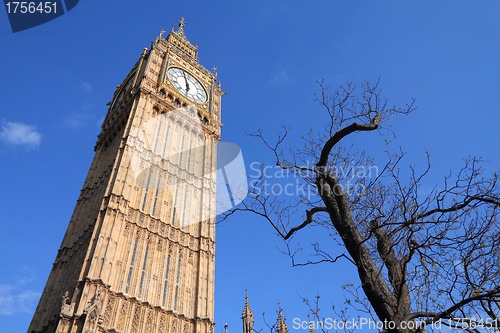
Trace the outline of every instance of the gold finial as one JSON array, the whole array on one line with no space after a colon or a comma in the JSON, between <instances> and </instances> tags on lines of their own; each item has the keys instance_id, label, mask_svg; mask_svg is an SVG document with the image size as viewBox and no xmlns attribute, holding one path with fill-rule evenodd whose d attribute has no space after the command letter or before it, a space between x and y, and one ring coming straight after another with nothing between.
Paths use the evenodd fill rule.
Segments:
<instances>
[{"instance_id":1,"label":"gold finial","mask_svg":"<svg viewBox=\"0 0 500 333\"><path fill-rule=\"evenodd\" d=\"M183 18L182 17L179 21L179 29L182 29L185 25L185 19Z\"/></svg>"},{"instance_id":2,"label":"gold finial","mask_svg":"<svg viewBox=\"0 0 500 333\"><path fill-rule=\"evenodd\" d=\"M165 32L166 31L162 28L161 32L160 30L160 36L159 34L161 40L162 36Z\"/></svg>"}]
</instances>

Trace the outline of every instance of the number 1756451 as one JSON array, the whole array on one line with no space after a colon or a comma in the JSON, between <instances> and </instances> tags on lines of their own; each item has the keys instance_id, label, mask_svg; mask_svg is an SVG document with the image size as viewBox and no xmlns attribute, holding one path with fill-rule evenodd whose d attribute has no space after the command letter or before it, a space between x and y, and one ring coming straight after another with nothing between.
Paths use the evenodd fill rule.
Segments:
<instances>
[{"instance_id":1,"label":"number 1756451","mask_svg":"<svg viewBox=\"0 0 500 333\"><path fill-rule=\"evenodd\" d=\"M24 14L45 13L47 14L52 13L56 13L57 9L57 2L7 2L5 4L8 14L14 14L19 13Z\"/></svg>"}]
</instances>

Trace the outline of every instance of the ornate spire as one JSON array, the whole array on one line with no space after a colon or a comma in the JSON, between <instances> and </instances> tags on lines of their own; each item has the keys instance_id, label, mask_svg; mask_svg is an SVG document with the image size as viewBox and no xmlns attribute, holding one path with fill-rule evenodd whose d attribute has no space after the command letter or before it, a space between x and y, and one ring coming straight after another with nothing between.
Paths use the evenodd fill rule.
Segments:
<instances>
[{"instance_id":1,"label":"ornate spire","mask_svg":"<svg viewBox=\"0 0 500 333\"><path fill-rule=\"evenodd\" d=\"M191 61L198 63L197 52L198 54L197 46L193 46L186 37L183 29L185 26L185 18L180 18L177 31L175 31L175 24L172 28L172 30L166 38L167 44L171 45L173 52Z\"/></svg>"},{"instance_id":2,"label":"ornate spire","mask_svg":"<svg viewBox=\"0 0 500 333\"><path fill-rule=\"evenodd\" d=\"M182 17L179 21L178 28L176 32L177 35L181 37L185 37L183 29L185 25L185 19L183 18Z\"/></svg>"},{"instance_id":3,"label":"ornate spire","mask_svg":"<svg viewBox=\"0 0 500 333\"><path fill-rule=\"evenodd\" d=\"M254 316L249 304L248 298L247 287L246 289L245 304L242 315L241 319L243 320L243 333L253 333L254 327Z\"/></svg>"},{"instance_id":4,"label":"ornate spire","mask_svg":"<svg viewBox=\"0 0 500 333\"><path fill-rule=\"evenodd\" d=\"M279 314L278 318L278 322L276 332L279 333L288 333L288 329L284 318L282 314L282 311L279 300L278 299Z\"/></svg>"}]
</instances>

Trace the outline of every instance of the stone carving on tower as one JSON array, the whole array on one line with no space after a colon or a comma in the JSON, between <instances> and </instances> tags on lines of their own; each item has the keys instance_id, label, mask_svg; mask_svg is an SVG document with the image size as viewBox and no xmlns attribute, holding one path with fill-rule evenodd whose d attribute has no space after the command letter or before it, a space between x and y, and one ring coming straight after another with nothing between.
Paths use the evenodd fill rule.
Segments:
<instances>
[{"instance_id":1,"label":"stone carving on tower","mask_svg":"<svg viewBox=\"0 0 500 333\"><path fill-rule=\"evenodd\" d=\"M214 324L214 298L216 145L220 138L221 121L220 102L223 94L215 74L198 63L198 47L190 43L184 33L185 22L182 18L177 28L164 37L164 30L144 52L114 94L95 146L95 155L74 211L28 331L29 333L116 332L145 333L212 333Z\"/></svg>"}]
</instances>

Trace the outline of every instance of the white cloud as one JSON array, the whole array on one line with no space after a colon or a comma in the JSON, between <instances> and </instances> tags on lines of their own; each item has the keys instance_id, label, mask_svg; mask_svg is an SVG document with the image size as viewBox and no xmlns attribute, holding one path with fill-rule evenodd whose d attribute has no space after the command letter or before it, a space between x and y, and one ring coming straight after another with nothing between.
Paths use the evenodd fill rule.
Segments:
<instances>
[{"instance_id":1,"label":"white cloud","mask_svg":"<svg viewBox=\"0 0 500 333\"><path fill-rule=\"evenodd\" d=\"M87 114L81 113L72 113L64 119L65 122L67 126L73 129L77 129L82 128L87 126L89 121L91 118L91 116Z\"/></svg>"},{"instance_id":2,"label":"white cloud","mask_svg":"<svg viewBox=\"0 0 500 333\"><path fill-rule=\"evenodd\" d=\"M277 70L274 75L268 83L270 85L274 85L282 83L285 83L290 81L290 77L288 75L287 70L283 69L279 70Z\"/></svg>"},{"instance_id":3,"label":"white cloud","mask_svg":"<svg viewBox=\"0 0 500 333\"><path fill-rule=\"evenodd\" d=\"M0 139L2 141L7 145L20 146L25 146L29 148L34 148L40 145L41 139L41 134L37 131L35 126L25 124L17 122L11 122L5 121L1 124Z\"/></svg>"},{"instance_id":4,"label":"white cloud","mask_svg":"<svg viewBox=\"0 0 500 333\"><path fill-rule=\"evenodd\" d=\"M0 315L11 315L17 313L32 313L40 296L39 292L29 290L21 291L17 293L8 294L4 295L0 294Z\"/></svg>"},{"instance_id":5,"label":"white cloud","mask_svg":"<svg viewBox=\"0 0 500 333\"><path fill-rule=\"evenodd\" d=\"M37 302L41 294L42 293L30 290L22 290L23 287L34 279L34 273L30 270L24 267L23 272L24 276L20 277L12 284L0 284L0 315L11 315L17 313L33 313Z\"/></svg>"},{"instance_id":6,"label":"white cloud","mask_svg":"<svg viewBox=\"0 0 500 333\"><path fill-rule=\"evenodd\" d=\"M12 285L0 284L0 296L3 295L8 294L15 288Z\"/></svg>"},{"instance_id":7,"label":"white cloud","mask_svg":"<svg viewBox=\"0 0 500 333\"><path fill-rule=\"evenodd\" d=\"M87 93L91 92L93 88L90 84L86 82L82 82L80 85L80 87L83 91Z\"/></svg>"},{"instance_id":8,"label":"white cloud","mask_svg":"<svg viewBox=\"0 0 500 333\"><path fill-rule=\"evenodd\" d=\"M93 109L95 105L90 103L85 103L87 104L83 104L80 108L81 110L86 111L91 110Z\"/></svg>"}]
</instances>

